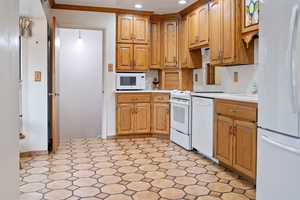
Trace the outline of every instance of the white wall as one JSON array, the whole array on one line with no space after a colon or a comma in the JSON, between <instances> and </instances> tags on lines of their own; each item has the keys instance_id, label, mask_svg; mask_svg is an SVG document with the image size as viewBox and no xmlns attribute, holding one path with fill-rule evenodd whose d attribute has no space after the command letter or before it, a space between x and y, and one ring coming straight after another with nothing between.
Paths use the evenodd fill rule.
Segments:
<instances>
[{"instance_id":1,"label":"white wall","mask_svg":"<svg viewBox=\"0 0 300 200\"><path fill-rule=\"evenodd\" d=\"M19 182L19 171L18 167L19 147L18 129L19 124L18 113L18 62L19 61L18 54L18 0L10 0L8 1L0 1L0 56L1 63L0 72L0 114L0 128L1 132L0 147L0 189L1 199L14 200L18 200Z\"/></svg>"},{"instance_id":2,"label":"white wall","mask_svg":"<svg viewBox=\"0 0 300 200\"><path fill-rule=\"evenodd\" d=\"M68 28L91 29L99 29L103 30L104 40L104 75L104 92L103 115L102 137L110 136L116 134L115 125L115 96L114 92L115 88L115 72L108 72L107 67L108 64L113 64L115 67L116 53L116 14L112 13L87 12L81 11L58 10L51 10L51 15L56 16L59 28Z\"/></svg>"},{"instance_id":3,"label":"white wall","mask_svg":"<svg viewBox=\"0 0 300 200\"><path fill-rule=\"evenodd\" d=\"M23 86L22 93L22 103L23 125L23 133L27 138L21 142L21 152L36 151L46 151L48 148L48 107L47 74L47 65L48 67L47 58L47 21L45 17L43 18L34 18L32 28L32 37L28 38L22 38L22 74L23 78L22 85ZM34 82L34 71L40 71L42 75L42 82Z\"/></svg>"},{"instance_id":4,"label":"white wall","mask_svg":"<svg viewBox=\"0 0 300 200\"><path fill-rule=\"evenodd\" d=\"M57 69L57 77L58 81L57 90L59 94L58 103L59 133L61 138L73 138L88 137L88 138L101 136L102 126L102 112L103 96L102 92L103 88L102 73L103 69L102 54L102 50L103 46L102 39L103 36L102 31L77 29L58 29L60 45L56 47L59 48L59 55L57 58L59 62Z\"/></svg>"},{"instance_id":5,"label":"white wall","mask_svg":"<svg viewBox=\"0 0 300 200\"><path fill-rule=\"evenodd\" d=\"M257 39L253 42L255 42L255 46L254 53L255 53L254 64L252 65L230 66L224 67L216 67L219 72L221 85L219 86L209 86L205 85L205 80L202 80L205 78L202 78L205 71L201 69L194 70L194 74L198 74L198 76L201 80L197 82L196 82L194 78L194 90L205 90L205 91L213 89L219 89L225 91L223 92L232 93L249 93L250 88L252 84L256 82L257 73L258 57L258 39ZM238 82L234 82L234 72L238 72L239 76L239 80ZM203 57L203 63L209 63L209 55Z\"/></svg>"}]
</instances>

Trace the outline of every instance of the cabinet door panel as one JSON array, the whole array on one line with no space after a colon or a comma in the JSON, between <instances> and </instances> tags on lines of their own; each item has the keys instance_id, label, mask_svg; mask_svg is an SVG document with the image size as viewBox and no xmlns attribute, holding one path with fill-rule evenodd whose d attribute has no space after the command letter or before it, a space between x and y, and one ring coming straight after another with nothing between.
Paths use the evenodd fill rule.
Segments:
<instances>
[{"instance_id":1,"label":"cabinet door panel","mask_svg":"<svg viewBox=\"0 0 300 200\"><path fill-rule=\"evenodd\" d=\"M131 44L118 44L117 47L117 71L129 71L133 69L133 45Z\"/></svg>"},{"instance_id":2,"label":"cabinet door panel","mask_svg":"<svg viewBox=\"0 0 300 200\"><path fill-rule=\"evenodd\" d=\"M149 49L148 45L134 45L134 70L137 71L148 71L149 69Z\"/></svg>"},{"instance_id":3,"label":"cabinet door panel","mask_svg":"<svg viewBox=\"0 0 300 200\"><path fill-rule=\"evenodd\" d=\"M233 158L233 167L248 176L255 179L256 175L256 162L257 134L257 129L256 124L249 122L236 120L234 123L234 132L235 138L234 136Z\"/></svg>"},{"instance_id":4,"label":"cabinet door panel","mask_svg":"<svg viewBox=\"0 0 300 200\"><path fill-rule=\"evenodd\" d=\"M236 41L235 36L236 32L235 27L235 3L237 3L233 0L227 0L222 2L222 12L223 18L222 16L223 24L223 35L222 33L223 38L222 39L223 43L222 48L223 48L222 53L222 59L224 64L229 64L234 62L235 60L235 43Z\"/></svg>"},{"instance_id":5,"label":"cabinet door panel","mask_svg":"<svg viewBox=\"0 0 300 200\"><path fill-rule=\"evenodd\" d=\"M210 64L215 65L220 63L221 61L221 53L221 37L222 33L221 29L222 29L221 21L222 15L221 10L222 6L221 4L221 0L214 0L210 3L209 20L210 46Z\"/></svg>"},{"instance_id":6,"label":"cabinet door panel","mask_svg":"<svg viewBox=\"0 0 300 200\"><path fill-rule=\"evenodd\" d=\"M169 104L167 103L157 103L153 104L153 112L152 110L153 116L153 132L159 134L164 134L168 135L169 134L170 120L170 114L169 109L170 111Z\"/></svg>"},{"instance_id":7,"label":"cabinet door panel","mask_svg":"<svg viewBox=\"0 0 300 200\"><path fill-rule=\"evenodd\" d=\"M162 79L163 83L163 88L161 89L170 90L179 90L180 88L180 73L176 71L172 72L174 71L166 71L162 73L164 74L163 75Z\"/></svg>"},{"instance_id":8,"label":"cabinet door panel","mask_svg":"<svg viewBox=\"0 0 300 200\"><path fill-rule=\"evenodd\" d=\"M182 19L181 24L181 43L180 51L181 55L181 68L187 68L188 66L189 60L188 55L189 57L189 40L188 42L189 37L188 24L188 20L189 19L186 18Z\"/></svg>"},{"instance_id":9,"label":"cabinet door panel","mask_svg":"<svg viewBox=\"0 0 300 200\"><path fill-rule=\"evenodd\" d=\"M135 104L135 120L134 133L149 133L151 132L150 128L151 129L151 108L150 103L139 103Z\"/></svg>"},{"instance_id":10,"label":"cabinet door panel","mask_svg":"<svg viewBox=\"0 0 300 200\"><path fill-rule=\"evenodd\" d=\"M160 55L161 57L160 50L161 45L160 42L160 33L161 35L160 28L160 22L152 22L151 25L151 51L150 68L154 69L158 69L161 68L161 62Z\"/></svg>"},{"instance_id":11,"label":"cabinet door panel","mask_svg":"<svg viewBox=\"0 0 300 200\"><path fill-rule=\"evenodd\" d=\"M232 152L233 130L233 121L231 118L225 117L218 115L217 120L217 126L216 145L216 157L222 162L230 166L232 165Z\"/></svg>"},{"instance_id":12,"label":"cabinet door panel","mask_svg":"<svg viewBox=\"0 0 300 200\"><path fill-rule=\"evenodd\" d=\"M177 21L166 21L164 25L164 42L165 46L164 44L165 67L170 68L177 68L178 56L178 43L177 39L178 35L177 30Z\"/></svg>"},{"instance_id":13,"label":"cabinet door panel","mask_svg":"<svg viewBox=\"0 0 300 200\"><path fill-rule=\"evenodd\" d=\"M134 133L134 119L133 114L134 108L134 104L118 104L117 107L117 133L118 135L125 134L129 134Z\"/></svg>"},{"instance_id":14,"label":"cabinet door panel","mask_svg":"<svg viewBox=\"0 0 300 200\"><path fill-rule=\"evenodd\" d=\"M118 37L118 42L120 42L131 43L133 40L133 16L131 15L118 15L118 31L117 29Z\"/></svg>"},{"instance_id":15,"label":"cabinet door panel","mask_svg":"<svg viewBox=\"0 0 300 200\"><path fill-rule=\"evenodd\" d=\"M193 12L188 16L188 35L189 47L192 48L196 46L199 41L199 19L198 10L197 10Z\"/></svg>"},{"instance_id":16,"label":"cabinet door panel","mask_svg":"<svg viewBox=\"0 0 300 200\"><path fill-rule=\"evenodd\" d=\"M208 13L209 15L208 9L208 5L204 5L206 6L202 6L199 10L199 15L198 13L199 19L199 29L198 27L199 33L199 44L200 46L207 45L209 40L209 20Z\"/></svg>"},{"instance_id":17,"label":"cabinet door panel","mask_svg":"<svg viewBox=\"0 0 300 200\"><path fill-rule=\"evenodd\" d=\"M149 42L149 17L139 16L135 16L134 19L133 33L134 43L144 43L144 44Z\"/></svg>"}]
</instances>

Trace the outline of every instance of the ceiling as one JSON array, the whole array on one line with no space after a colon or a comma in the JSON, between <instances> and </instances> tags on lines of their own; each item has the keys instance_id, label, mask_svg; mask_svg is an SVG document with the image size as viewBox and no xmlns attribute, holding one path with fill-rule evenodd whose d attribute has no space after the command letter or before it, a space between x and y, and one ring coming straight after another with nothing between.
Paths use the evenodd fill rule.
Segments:
<instances>
[{"instance_id":1,"label":"ceiling","mask_svg":"<svg viewBox=\"0 0 300 200\"><path fill-rule=\"evenodd\" d=\"M187 0L187 4L183 5L178 4L178 0L55 0L56 5L57 4L65 4L74 5L87 6L102 7L117 8L126 9L137 10L152 11L158 14L174 13L178 12L192 4L198 0ZM135 9L134 6L136 4L140 4L144 5L142 9Z\"/></svg>"},{"instance_id":2,"label":"ceiling","mask_svg":"<svg viewBox=\"0 0 300 200\"><path fill-rule=\"evenodd\" d=\"M40 0L20 0L19 7L19 12L20 16L34 17L39 18L41 17L45 17L44 11L41 4Z\"/></svg>"}]
</instances>

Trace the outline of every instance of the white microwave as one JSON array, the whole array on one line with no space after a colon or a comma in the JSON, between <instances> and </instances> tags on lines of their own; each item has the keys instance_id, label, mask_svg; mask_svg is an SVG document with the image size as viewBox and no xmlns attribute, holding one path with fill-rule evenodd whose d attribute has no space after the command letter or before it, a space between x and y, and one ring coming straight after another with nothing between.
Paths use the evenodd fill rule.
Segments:
<instances>
[{"instance_id":1,"label":"white microwave","mask_svg":"<svg viewBox=\"0 0 300 200\"><path fill-rule=\"evenodd\" d=\"M119 90L144 90L146 86L146 80L145 73L117 73L117 82L116 89Z\"/></svg>"}]
</instances>

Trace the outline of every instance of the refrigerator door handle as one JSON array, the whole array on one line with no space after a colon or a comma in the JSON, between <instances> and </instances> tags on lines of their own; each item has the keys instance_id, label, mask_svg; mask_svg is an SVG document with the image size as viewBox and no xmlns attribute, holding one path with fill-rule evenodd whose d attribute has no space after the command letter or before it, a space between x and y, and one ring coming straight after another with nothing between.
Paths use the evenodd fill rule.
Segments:
<instances>
[{"instance_id":1,"label":"refrigerator door handle","mask_svg":"<svg viewBox=\"0 0 300 200\"><path fill-rule=\"evenodd\" d=\"M299 9L298 5L293 6L292 14L290 23L289 34L290 32L289 39L287 57L288 65L286 65L290 67L291 94L291 98L293 110L293 113L298 113L298 96L297 91L296 70L295 61L296 45L295 47L297 37L297 33L299 21Z\"/></svg>"},{"instance_id":2,"label":"refrigerator door handle","mask_svg":"<svg viewBox=\"0 0 300 200\"><path fill-rule=\"evenodd\" d=\"M292 147L287 146L283 144L282 144L279 142L272 140L268 137L263 135L262 138L262 140L274 146L279 147L279 148L292 153L296 154L300 156L300 150L298 150Z\"/></svg>"}]
</instances>

